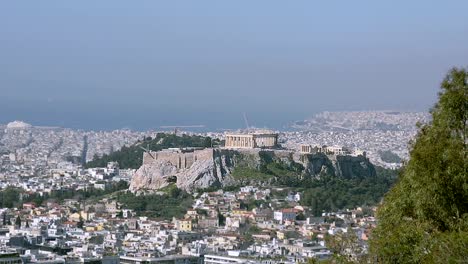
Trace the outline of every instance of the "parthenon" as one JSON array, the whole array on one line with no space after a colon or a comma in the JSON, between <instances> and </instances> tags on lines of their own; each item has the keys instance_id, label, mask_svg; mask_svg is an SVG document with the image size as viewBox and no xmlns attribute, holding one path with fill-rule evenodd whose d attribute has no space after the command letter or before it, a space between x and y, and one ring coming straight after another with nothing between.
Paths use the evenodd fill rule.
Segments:
<instances>
[{"instance_id":1,"label":"parthenon","mask_svg":"<svg viewBox=\"0 0 468 264\"><path fill-rule=\"evenodd\" d=\"M275 148L277 145L278 134L270 131L255 131L257 132L241 133L227 133L225 136L225 147L228 148Z\"/></svg>"}]
</instances>

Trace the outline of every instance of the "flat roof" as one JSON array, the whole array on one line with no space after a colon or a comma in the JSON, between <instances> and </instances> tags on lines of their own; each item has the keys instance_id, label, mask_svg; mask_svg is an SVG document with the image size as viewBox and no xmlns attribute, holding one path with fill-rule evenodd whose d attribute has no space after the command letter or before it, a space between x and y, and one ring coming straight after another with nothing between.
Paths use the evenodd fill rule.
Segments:
<instances>
[{"instance_id":1,"label":"flat roof","mask_svg":"<svg viewBox=\"0 0 468 264\"><path fill-rule=\"evenodd\" d=\"M196 256L186 255L166 255L168 256L158 257L138 257L124 256L120 256L121 259L133 260L138 261L142 260L145 261L156 261L171 260L175 259L194 258L200 258Z\"/></svg>"},{"instance_id":2,"label":"flat roof","mask_svg":"<svg viewBox=\"0 0 468 264\"><path fill-rule=\"evenodd\" d=\"M235 132L228 132L224 134L227 136L240 136L257 135L267 135L276 136L279 134L272 131L268 132Z\"/></svg>"}]
</instances>

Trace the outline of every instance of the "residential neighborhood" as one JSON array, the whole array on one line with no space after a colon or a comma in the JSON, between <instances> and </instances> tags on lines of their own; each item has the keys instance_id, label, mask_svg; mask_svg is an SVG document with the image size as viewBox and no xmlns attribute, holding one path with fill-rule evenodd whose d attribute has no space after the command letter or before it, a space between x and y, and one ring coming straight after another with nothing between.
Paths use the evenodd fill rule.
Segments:
<instances>
[{"instance_id":1,"label":"residential neighborhood","mask_svg":"<svg viewBox=\"0 0 468 264\"><path fill-rule=\"evenodd\" d=\"M237 191L225 191L221 190L194 194L193 207L188 209L183 217L170 219L162 219L140 216L112 199L105 198L97 201L84 203L76 199L66 199L61 203L51 201L42 206L38 206L33 203L24 203L19 208L9 209L1 209L0 247L3 252L17 252L24 263L117 263L135 263L139 262L162 263L213 263L214 259L219 258L216 263L227 263L231 260L244 263L290 263L303 262L310 258L328 259L332 254L326 243L326 237L350 232L357 238L356 242L365 252L367 238L375 223L373 208L360 208L339 212L330 212L317 216L312 215L307 207L299 205L300 196L279 188L259 188L247 186Z\"/></svg>"}]
</instances>

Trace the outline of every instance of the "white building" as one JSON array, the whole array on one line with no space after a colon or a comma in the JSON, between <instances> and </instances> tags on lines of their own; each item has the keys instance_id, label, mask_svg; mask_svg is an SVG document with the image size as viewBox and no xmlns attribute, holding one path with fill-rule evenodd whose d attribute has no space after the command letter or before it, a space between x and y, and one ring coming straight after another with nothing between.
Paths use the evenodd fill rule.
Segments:
<instances>
[{"instance_id":1,"label":"white building","mask_svg":"<svg viewBox=\"0 0 468 264\"><path fill-rule=\"evenodd\" d=\"M239 133L226 133L225 138L225 147L228 148L275 148L278 143L278 134L271 131L253 131L255 132Z\"/></svg>"},{"instance_id":2,"label":"white building","mask_svg":"<svg viewBox=\"0 0 468 264\"><path fill-rule=\"evenodd\" d=\"M274 220L279 221L277 222L283 223L286 221L294 221L296 218L296 210L291 208L292 209L284 209L277 211L274 212Z\"/></svg>"},{"instance_id":3,"label":"white building","mask_svg":"<svg viewBox=\"0 0 468 264\"><path fill-rule=\"evenodd\" d=\"M224 256L210 255L205 255L204 258L204 263L207 264L221 264L240 263L259 263L257 262L252 260L248 260L235 257Z\"/></svg>"}]
</instances>

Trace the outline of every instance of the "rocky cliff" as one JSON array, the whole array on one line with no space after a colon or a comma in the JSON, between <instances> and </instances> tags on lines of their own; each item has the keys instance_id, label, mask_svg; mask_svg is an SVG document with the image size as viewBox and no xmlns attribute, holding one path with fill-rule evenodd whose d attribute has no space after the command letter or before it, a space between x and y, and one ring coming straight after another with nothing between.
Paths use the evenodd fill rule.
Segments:
<instances>
[{"instance_id":1,"label":"rocky cliff","mask_svg":"<svg viewBox=\"0 0 468 264\"><path fill-rule=\"evenodd\" d=\"M214 186L220 187L245 183L251 174L263 176L253 181L255 182L268 181L269 183L277 177L284 175L299 177L319 177L323 174L333 175L346 178L365 177L375 176L375 169L368 159L362 156L355 157L347 156L327 156L323 154L301 154L296 152L283 150L270 150L250 149L246 150L214 149L209 148L201 150L182 151L178 150L168 150L143 154L143 164L137 171L133 177L130 186L130 190L137 192L154 191L165 187L174 182L179 188L189 191Z\"/></svg>"},{"instance_id":2,"label":"rocky cliff","mask_svg":"<svg viewBox=\"0 0 468 264\"><path fill-rule=\"evenodd\" d=\"M179 188L189 191L199 188L205 188L213 186L225 186L233 183L232 177L230 177L231 172L235 165L233 156L235 153L228 152L218 149L207 148L202 150L197 150L189 152L171 151L169 150L144 154L143 160L143 164L137 171L133 177L130 186L130 190L135 191L151 191L163 188L172 183L176 183Z\"/></svg>"}]
</instances>

